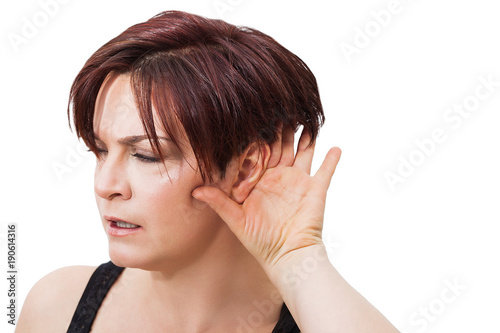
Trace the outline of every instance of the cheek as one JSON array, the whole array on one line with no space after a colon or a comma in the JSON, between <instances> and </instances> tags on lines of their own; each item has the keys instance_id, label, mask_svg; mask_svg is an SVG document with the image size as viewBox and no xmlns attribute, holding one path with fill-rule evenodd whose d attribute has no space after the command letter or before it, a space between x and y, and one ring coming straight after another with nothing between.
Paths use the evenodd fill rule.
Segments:
<instances>
[{"instance_id":1,"label":"cheek","mask_svg":"<svg viewBox=\"0 0 500 333\"><path fill-rule=\"evenodd\" d=\"M202 185L202 180L191 170L184 170L181 168L173 168L167 172L164 170L156 175L147 177L138 175L134 181L134 192L138 204L143 207L141 209L144 213L144 217L150 220L159 221L166 221L172 226L172 222L177 221L179 226L184 224L200 216L207 209L208 205L195 199L191 196L191 192L197 187Z\"/></svg>"}]
</instances>

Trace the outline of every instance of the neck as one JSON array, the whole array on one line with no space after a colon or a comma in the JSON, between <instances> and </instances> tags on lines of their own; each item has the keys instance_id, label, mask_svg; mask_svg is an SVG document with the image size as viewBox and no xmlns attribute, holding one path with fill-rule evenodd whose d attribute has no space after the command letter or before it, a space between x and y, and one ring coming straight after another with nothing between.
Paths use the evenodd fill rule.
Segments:
<instances>
[{"instance_id":1,"label":"neck","mask_svg":"<svg viewBox=\"0 0 500 333\"><path fill-rule=\"evenodd\" d=\"M137 274L141 283L136 285L144 307L148 308L151 314L158 314L163 321L170 323L169 328L176 327L179 331L188 332L204 332L220 330L223 323L231 331L235 331L235 327L239 327L242 332L253 330L259 331L259 327L273 327L278 320L283 301L278 292L258 263L237 239L227 227L218 236L197 260L175 271L167 269L158 271L147 271L136 269L128 269L130 274Z\"/></svg>"}]
</instances>

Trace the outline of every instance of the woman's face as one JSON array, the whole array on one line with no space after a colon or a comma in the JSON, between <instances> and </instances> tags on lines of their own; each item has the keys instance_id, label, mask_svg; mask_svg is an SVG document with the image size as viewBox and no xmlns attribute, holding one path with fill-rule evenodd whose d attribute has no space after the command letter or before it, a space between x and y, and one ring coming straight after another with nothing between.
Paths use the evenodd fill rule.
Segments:
<instances>
[{"instance_id":1,"label":"woman's face","mask_svg":"<svg viewBox=\"0 0 500 333\"><path fill-rule=\"evenodd\" d=\"M190 195L193 189L203 184L192 149L187 143L185 136L178 139L186 148L183 156L177 147L170 141L165 132L157 130L165 160L164 166L154 154L139 117L130 86L130 76L114 74L109 76L102 86L97 99L94 120L94 127L100 154L97 159L95 173L95 189L96 199L103 225L108 237L110 257L117 265L155 270L167 265L182 265L194 260L205 253L221 234L227 233L228 228L213 210ZM215 185L228 194L231 187L230 174ZM127 222L132 225L124 224L118 220Z\"/></svg>"}]
</instances>

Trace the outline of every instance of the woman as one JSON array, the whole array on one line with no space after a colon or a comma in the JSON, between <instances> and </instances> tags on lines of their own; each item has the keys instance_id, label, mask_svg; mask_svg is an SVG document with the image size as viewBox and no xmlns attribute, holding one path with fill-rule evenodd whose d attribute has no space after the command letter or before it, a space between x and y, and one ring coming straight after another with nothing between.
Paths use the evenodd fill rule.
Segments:
<instances>
[{"instance_id":1,"label":"woman","mask_svg":"<svg viewBox=\"0 0 500 333\"><path fill-rule=\"evenodd\" d=\"M331 148L316 175L310 176L315 140L324 118L315 78L303 61L261 32L181 12L163 12L144 23L133 26L103 46L88 60L73 83L70 99L76 133L96 155L95 194L103 225L108 237L111 262L97 267L67 267L47 275L34 286L27 298L18 323L17 332L139 332L385 332L396 332L395 328L340 276L328 260L321 236L327 189L340 157L340 148ZM304 126L295 155L294 133Z\"/></svg>"}]
</instances>

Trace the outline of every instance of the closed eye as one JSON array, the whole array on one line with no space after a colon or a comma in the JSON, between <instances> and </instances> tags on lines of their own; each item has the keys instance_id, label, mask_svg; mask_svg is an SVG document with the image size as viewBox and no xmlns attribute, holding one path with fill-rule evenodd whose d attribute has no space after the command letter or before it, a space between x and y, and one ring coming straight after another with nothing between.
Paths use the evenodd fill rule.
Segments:
<instances>
[{"instance_id":1,"label":"closed eye","mask_svg":"<svg viewBox=\"0 0 500 333\"><path fill-rule=\"evenodd\" d=\"M131 155L146 163L157 163L161 160L159 158L147 156L140 154L136 153Z\"/></svg>"},{"instance_id":2,"label":"closed eye","mask_svg":"<svg viewBox=\"0 0 500 333\"><path fill-rule=\"evenodd\" d=\"M130 155L136 158L142 162L147 163L156 163L160 162L160 158L143 155L138 153L135 153ZM100 157L100 155L108 153L107 152L107 151L103 149L97 148L96 156L99 157ZM91 152L90 148L89 150L88 148L87 151Z\"/></svg>"},{"instance_id":3,"label":"closed eye","mask_svg":"<svg viewBox=\"0 0 500 333\"><path fill-rule=\"evenodd\" d=\"M107 151L103 149L97 148L96 147L97 152L96 155L99 155L103 153L107 153ZM87 149L88 152L94 152L90 149Z\"/></svg>"}]
</instances>

